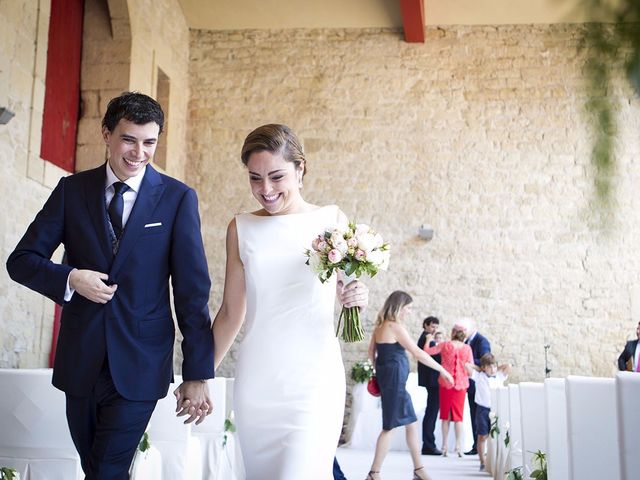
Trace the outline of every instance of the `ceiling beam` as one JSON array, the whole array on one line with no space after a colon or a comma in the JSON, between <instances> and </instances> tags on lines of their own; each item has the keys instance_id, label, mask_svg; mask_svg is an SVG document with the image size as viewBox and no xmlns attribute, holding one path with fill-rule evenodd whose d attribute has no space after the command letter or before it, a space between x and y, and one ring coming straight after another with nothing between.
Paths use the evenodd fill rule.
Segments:
<instances>
[{"instance_id":1,"label":"ceiling beam","mask_svg":"<svg viewBox=\"0 0 640 480\"><path fill-rule=\"evenodd\" d=\"M424 0L400 0L401 13L403 22L405 41L411 43L424 43L425 39L424 30L425 21L424 16Z\"/></svg>"}]
</instances>

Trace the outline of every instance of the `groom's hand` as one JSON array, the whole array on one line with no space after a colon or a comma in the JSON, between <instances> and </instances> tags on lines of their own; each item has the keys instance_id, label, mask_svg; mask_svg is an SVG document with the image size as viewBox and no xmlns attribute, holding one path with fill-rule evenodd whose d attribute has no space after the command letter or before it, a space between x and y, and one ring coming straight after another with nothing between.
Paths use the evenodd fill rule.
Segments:
<instances>
[{"instance_id":1,"label":"groom's hand","mask_svg":"<svg viewBox=\"0 0 640 480\"><path fill-rule=\"evenodd\" d=\"M117 285L108 285L104 282L109 278L107 274L90 270L85 270L73 269L69 275L69 286L82 296L93 302L98 303L105 304L111 300L117 288Z\"/></svg>"},{"instance_id":2,"label":"groom's hand","mask_svg":"<svg viewBox=\"0 0 640 480\"><path fill-rule=\"evenodd\" d=\"M208 385L206 380L197 380L193 381L185 381L173 391L177 401L176 413L178 417L190 415L183 423L187 424L195 421L196 425L202 423L207 415L211 414L213 410L213 406L209 396L209 392Z\"/></svg>"}]
</instances>

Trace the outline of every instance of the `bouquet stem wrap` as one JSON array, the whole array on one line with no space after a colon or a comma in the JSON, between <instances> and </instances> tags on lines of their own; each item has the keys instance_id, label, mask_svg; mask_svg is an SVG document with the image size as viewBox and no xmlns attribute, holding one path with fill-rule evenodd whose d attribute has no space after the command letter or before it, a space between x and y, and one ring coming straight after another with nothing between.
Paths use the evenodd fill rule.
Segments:
<instances>
[{"instance_id":1,"label":"bouquet stem wrap","mask_svg":"<svg viewBox=\"0 0 640 480\"><path fill-rule=\"evenodd\" d=\"M349 343L362 341L365 338L364 331L361 324L359 307L342 307L337 326L336 336L338 336L341 324L344 320L342 331L342 340Z\"/></svg>"}]
</instances>

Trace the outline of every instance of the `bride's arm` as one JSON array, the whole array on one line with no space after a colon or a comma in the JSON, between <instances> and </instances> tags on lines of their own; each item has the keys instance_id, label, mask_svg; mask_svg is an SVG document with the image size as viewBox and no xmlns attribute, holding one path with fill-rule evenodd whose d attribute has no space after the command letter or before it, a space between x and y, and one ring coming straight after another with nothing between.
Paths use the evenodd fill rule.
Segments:
<instances>
[{"instance_id":1,"label":"bride's arm","mask_svg":"<svg viewBox=\"0 0 640 480\"><path fill-rule=\"evenodd\" d=\"M226 250L227 254L224 289L222 304L213 322L213 334L215 349L214 367L217 368L233 343L244 321L246 310L246 290L244 274L244 268L239 254L237 228L235 218L228 225L226 240Z\"/></svg>"}]
</instances>

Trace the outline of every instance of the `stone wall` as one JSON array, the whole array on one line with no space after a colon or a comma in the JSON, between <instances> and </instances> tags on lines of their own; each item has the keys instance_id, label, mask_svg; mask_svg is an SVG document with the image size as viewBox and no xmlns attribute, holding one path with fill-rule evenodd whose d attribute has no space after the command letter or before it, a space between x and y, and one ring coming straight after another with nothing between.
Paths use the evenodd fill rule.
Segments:
<instances>
[{"instance_id":1,"label":"stone wall","mask_svg":"<svg viewBox=\"0 0 640 480\"><path fill-rule=\"evenodd\" d=\"M634 335L637 313L632 314L631 292L638 293L640 200L634 189L640 176L638 129L640 104L623 82L614 86L621 125L615 196L606 233L599 231L590 205L592 184L587 127L583 116L582 59L577 48L582 27L575 25L506 26L427 28L425 44L406 44L398 30L193 31L191 37L191 86L189 146L192 163L186 178L200 191L204 234L214 287L210 308L215 312L222 296L225 228L234 213L256 209L238 153L245 135L261 123L288 123L305 141L309 170L303 190L307 200L320 204L337 203L352 218L373 224L392 244L391 269L368 281L371 291L370 307L364 316L368 333L386 296L395 289L405 289L415 298L415 316L407 327L417 340L422 319L428 315L440 316L446 333L460 316L476 318L499 361L513 363L512 381L544 379L544 344L550 343L549 364L554 376L573 374L610 376L626 339ZM367 343L342 346L347 372L354 361L366 359ZM427 243L416 236L421 223L433 225L435 238ZM221 367L220 374L232 376L235 348Z\"/></svg>"},{"instance_id":2,"label":"stone wall","mask_svg":"<svg viewBox=\"0 0 640 480\"><path fill-rule=\"evenodd\" d=\"M6 259L47 197L51 187L64 172L39 158L40 147L49 16L49 1L15 0L0 0L0 106L9 108L16 115L7 125L0 125L0 202L3 206L0 218L0 247L1 251L0 286L0 367L34 367L47 365L51 336L51 324L53 320L53 304L39 295L11 281L4 267Z\"/></svg>"},{"instance_id":3,"label":"stone wall","mask_svg":"<svg viewBox=\"0 0 640 480\"><path fill-rule=\"evenodd\" d=\"M6 259L61 177L67 173L39 158L44 100L47 44L51 0L0 0L0 107L9 107L17 115L6 125L0 125L0 201L4 206L0 221L0 248L2 252L0 274L0 367L44 367L48 365L53 318L53 302L11 281L4 267ZM177 0L92 0L86 2L81 89L83 107L78 134L77 169L83 170L103 163L105 150L100 131L100 123L109 99L125 90L137 90L155 96L158 67L170 78L171 86L167 135L160 138L167 150L166 172L183 179L187 159L186 142L186 116L188 96L188 64L189 32ZM54 256L55 261L61 258L60 249Z\"/></svg>"}]
</instances>

